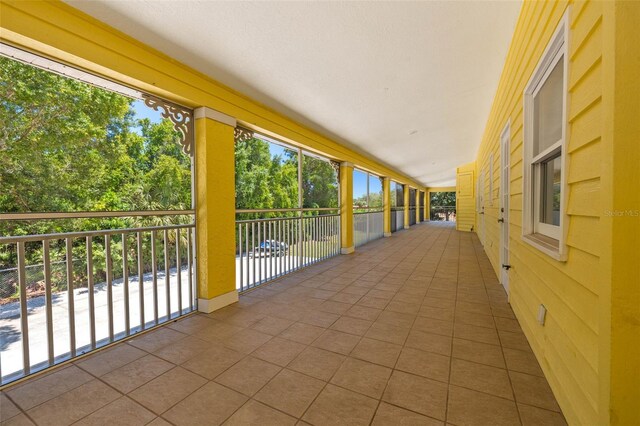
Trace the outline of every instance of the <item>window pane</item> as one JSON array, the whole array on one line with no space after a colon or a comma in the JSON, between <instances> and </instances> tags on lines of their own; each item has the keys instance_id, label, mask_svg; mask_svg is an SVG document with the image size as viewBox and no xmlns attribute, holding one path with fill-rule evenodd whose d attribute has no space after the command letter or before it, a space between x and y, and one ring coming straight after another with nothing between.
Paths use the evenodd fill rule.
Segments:
<instances>
[{"instance_id":1,"label":"window pane","mask_svg":"<svg viewBox=\"0 0 640 426\"><path fill-rule=\"evenodd\" d=\"M563 112L563 67L564 57L556 65L551 73L546 80L534 99L534 132L533 139L534 157L557 142L562 138Z\"/></svg>"},{"instance_id":2,"label":"window pane","mask_svg":"<svg viewBox=\"0 0 640 426\"><path fill-rule=\"evenodd\" d=\"M396 183L392 181L391 183L390 181L390 195L391 207L395 207L397 206L397 202L395 194L396 194Z\"/></svg>"},{"instance_id":3,"label":"window pane","mask_svg":"<svg viewBox=\"0 0 640 426\"><path fill-rule=\"evenodd\" d=\"M245 209L298 208L298 155L296 150L292 150L259 138L255 137L249 140L236 142L235 155L236 208Z\"/></svg>"},{"instance_id":4,"label":"window pane","mask_svg":"<svg viewBox=\"0 0 640 426\"><path fill-rule=\"evenodd\" d=\"M312 156L303 155L302 177L303 199L303 208L321 208L338 207L338 183L337 174L329 162Z\"/></svg>"},{"instance_id":5,"label":"window pane","mask_svg":"<svg viewBox=\"0 0 640 426\"><path fill-rule=\"evenodd\" d=\"M369 175L369 206L374 207L383 208L383 203L382 184L379 177L374 175Z\"/></svg>"},{"instance_id":6,"label":"window pane","mask_svg":"<svg viewBox=\"0 0 640 426\"><path fill-rule=\"evenodd\" d=\"M367 207L367 174L354 168L353 175L353 202L354 208L363 207Z\"/></svg>"},{"instance_id":7,"label":"window pane","mask_svg":"<svg viewBox=\"0 0 640 426\"><path fill-rule=\"evenodd\" d=\"M560 226L560 207L561 185L561 157L558 156L540 164L540 171L541 183L540 187L542 192L540 209L540 222L556 226Z\"/></svg>"},{"instance_id":8,"label":"window pane","mask_svg":"<svg viewBox=\"0 0 640 426\"><path fill-rule=\"evenodd\" d=\"M396 200L396 206L399 207L403 207L404 205L404 186L405 185L397 183L396 186L395 196Z\"/></svg>"}]
</instances>

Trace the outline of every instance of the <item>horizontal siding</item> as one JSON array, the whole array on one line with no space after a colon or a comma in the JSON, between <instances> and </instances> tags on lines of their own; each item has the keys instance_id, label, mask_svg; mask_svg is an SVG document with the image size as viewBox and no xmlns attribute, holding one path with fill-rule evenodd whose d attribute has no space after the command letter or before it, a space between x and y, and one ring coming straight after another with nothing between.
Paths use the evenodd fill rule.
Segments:
<instances>
[{"instance_id":1,"label":"horizontal siding","mask_svg":"<svg viewBox=\"0 0 640 426\"><path fill-rule=\"evenodd\" d=\"M500 135L506 123L510 122L510 211L509 215L511 262L513 267L510 271L510 301L566 417L570 424L596 424L599 420L599 320L600 264L602 233L600 200L602 196L601 186L603 145L601 140L603 125L602 98L602 4L593 1L571 4L570 18L568 87L569 91L567 152L568 156L567 184L567 234L568 258L566 262L557 262L522 240L523 176L523 95L525 88L551 37L569 4L563 1L524 2L476 160L476 174L492 169L494 194L489 194L489 182L485 182L484 248L495 271L499 277L500 226L497 221L499 212L500 158ZM549 311L544 328L535 320L539 304L544 304ZM481 216L475 215L478 224Z\"/></svg>"}]
</instances>

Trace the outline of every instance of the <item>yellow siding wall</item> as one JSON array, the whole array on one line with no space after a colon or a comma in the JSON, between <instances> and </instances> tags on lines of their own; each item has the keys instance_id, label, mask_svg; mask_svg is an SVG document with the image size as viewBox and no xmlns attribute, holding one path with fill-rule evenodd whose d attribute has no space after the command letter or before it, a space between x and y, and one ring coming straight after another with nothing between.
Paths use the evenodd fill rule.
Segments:
<instances>
[{"instance_id":1,"label":"yellow siding wall","mask_svg":"<svg viewBox=\"0 0 640 426\"><path fill-rule=\"evenodd\" d=\"M604 118L602 105L603 33L603 2L526 1L523 5L476 161L476 175L488 170L483 191L486 224L484 246L492 265L499 277L499 258L500 226L498 222L500 173L500 134L509 120L511 132L510 221L510 302L555 394L569 424L591 425L608 423L608 407L600 394L610 378L601 373L601 339L608 339L608 330L601 330L606 312L601 312L600 298L607 287L600 258L606 248L601 242L608 231L601 223L602 209L603 146L602 131ZM522 241L523 111L523 92L552 35L568 7L570 27L568 53L569 57L568 156L568 238L568 261L556 261ZM544 304L547 309L546 323L542 327L535 321L539 304ZM489 176L493 177L493 193L489 193Z\"/></svg>"},{"instance_id":2,"label":"yellow siding wall","mask_svg":"<svg viewBox=\"0 0 640 426\"><path fill-rule=\"evenodd\" d=\"M457 168L456 185L456 229L462 231L472 231L475 227L475 191L474 189L476 184L475 179L475 169L476 167L475 162Z\"/></svg>"}]
</instances>

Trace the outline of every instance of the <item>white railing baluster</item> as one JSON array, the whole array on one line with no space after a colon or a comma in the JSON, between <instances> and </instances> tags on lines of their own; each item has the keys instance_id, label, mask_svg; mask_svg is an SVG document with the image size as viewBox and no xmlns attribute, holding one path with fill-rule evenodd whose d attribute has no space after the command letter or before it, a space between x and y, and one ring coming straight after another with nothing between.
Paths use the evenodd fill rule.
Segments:
<instances>
[{"instance_id":1,"label":"white railing baluster","mask_svg":"<svg viewBox=\"0 0 640 426\"><path fill-rule=\"evenodd\" d=\"M18 262L18 282L20 294L20 310L21 332L23 367L24 374L26 375L30 374L31 369L29 347L29 339L28 312L25 267L25 242L17 242Z\"/></svg>"}]
</instances>

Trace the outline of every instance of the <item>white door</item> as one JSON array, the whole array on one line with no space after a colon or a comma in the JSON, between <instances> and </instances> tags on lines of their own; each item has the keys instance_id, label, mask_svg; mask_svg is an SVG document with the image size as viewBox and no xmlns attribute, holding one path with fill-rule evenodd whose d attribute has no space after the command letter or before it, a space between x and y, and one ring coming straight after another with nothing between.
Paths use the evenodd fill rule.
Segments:
<instances>
[{"instance_id":1,"label":"white door","mask_svg":"<svg viewBox=\"0 0 640 426\"><path fill-rule=\"evenodd\" d=\"M510 267L509 262L509 192L510 150L510 128L508 123L501 135L501 156L500 191L500 206L499 221L501 224L500 243L500 258L501 272L500 280L506 291L509 295L509 271Z\"/></svg>"}]
</instances>

